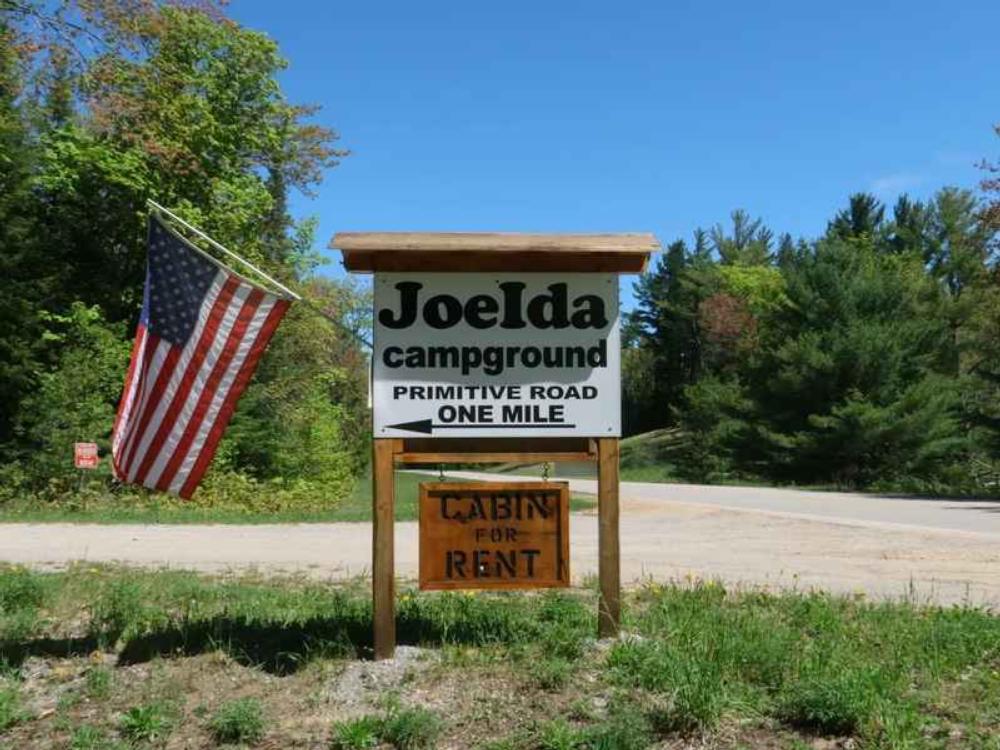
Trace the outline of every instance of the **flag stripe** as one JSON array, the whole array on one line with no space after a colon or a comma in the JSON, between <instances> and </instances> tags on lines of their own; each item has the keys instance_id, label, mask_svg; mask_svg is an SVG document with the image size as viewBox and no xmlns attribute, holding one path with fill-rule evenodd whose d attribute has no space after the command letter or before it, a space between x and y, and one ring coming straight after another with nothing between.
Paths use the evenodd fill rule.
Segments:
<instances>
[{"instance_id":1,"label":"flag stripe","mask_svg":"<svg viewBox=\"0 0 1000 750\"><path fill-rule=\"evenodd\" d=\"M206 438L205 443L188 476L178 494L185 499L190 498L208 467L217 446L231 418L238 400L248 383L256 368L257 363L289 306L287 300L277 299L253 342L251 349L225 399Z\"/></svg>"},{"instance_id":2,"label":"flag stripe","mask_svg":"<svg viewBox=\"0 0 1000 750\"><path fill-rule=\"evenodd\" d=\"M112 443L113 469L116 449L120 443L120 437L119 428L123 420L127 420L132 408L138 387L138 378L136 374L136 363L144 360L144 350L148 339L145 327L140 324L134 341L129 365L126 376L125 386L122 393L112 432Z\"/></svg>"},{"instance_id":3,"label":"flag stripe","mask_svg":"<svg viewBox=\"0 0 1000 750\"><path fill-rule=\"evenodd\" d=\"M165 438L153 456L148 473L144 477L143 482L146 486L157 487L160 476L169 462L193 415L198 401L219 358L223 353L226 342L238 319L239 312L251 292L252 286L237 283L234 293L227 301L218 324L211 332L206 326L198 348L204 355L199 359L193 358L179 386L177 408Z\"/></svg>"},{"instance_id":4,"label":"flag stripe","mask_svg":"<svg viewBox=\"0 0 1000 750\"><path fill-rule=\"evenodd\" d=\"M182 488L205 444L206 439L239 373L244 365L261 330L276 300L273 296L265 295L252 317L240 341L237 349L222 379L212 395L212 399L205 418L201 420L193 440L185 453L177 471L171 480L168 490L176 494Z\"/></svg>"},{"instance_id":5,"label":"flag stripe","mask_svg":"<svg viewBox=\"0 0 1000 750\"><path fill-rule=\"evenodd\" d=\"M152 384L156 378L167 352L165 348L160 347L160 340L144 326L146 342L143 351L143 360L138 364L136 391L127 421L123 421L120 426L120 445L116 448L113 462L117 468L120 479L127 481L128 463L132 437L137 432L139 420L137 416L142 414L152 389Z\"/></svg>"},{"instance_id":6,"label":"flag stripe","mask_svg":"<svg viewBox=\"0 0 1000 750\"><path fill-rule=\"evenodd\" d=\"M143 393L140 408L141 419L135 421L123 447L125 459L121 464L127 481L134 481L134 474L136 455L141 455L140 450L145 451L153 434L149 423L158 424L157 414L162 414L168 403L165 389L169 386L174 370L178 363L175 356L165 361L171 351L180 357L180 366L182 373L194 349L190 346L179 350L152 334L151 339L161 343L154 351L149 367L150 371L148 382L156 384ZM192 337L195 341L200 336L208 317L208 312L212 310L227 277L225 273L220 272L214 280L202 303L200 321ZM165 364L169 370L162 381L158 375Z\"/></svg>"},{"instance_id":7,"label":"flag stripe","mask_svg":"<svg viewBox=\"0 0 1000 750\"><path fill-rule=\"evenodd\" d=\"M134 466L139 449L144 439L148 438L147 428L160 403L157 396L165 389L181 353L164 341L159 341L147 372L146 377L149 387L143 398L141 417L136 424L136 429L129 439L124 467L128 480L134 482Z\"/></svg>"},{"instance_id":8,"label":"flag stripe","mask_svg":"<svg viewBox=\"0 0 1000 750\"><path fill-rule=\"evenodd\" d=\"M159 420L154 434L148 442L141 460L131 477L133 481L144 484L147 476L168 437L180 410L187 399L195 378L208 351L226 311L232 296L239 284L238 280L230 277L225 282L209 314L197 343L194 347L185 347L184 351L190 355L186 367L176 369L181 373L179 381L172 377L171 383L158 391L165 394L160 404L169 403Z\"/></svg>"},{"instance_id":9,"label":"flag stripe","mask_svg":"<svg viewBox=\"0 0 1000 750\"><path fill-rule=\"evenodd\" d=\"M176 445L169 454L169 459L155 480L157 489L164 491L170 486L207 413L220 382L225 374L252 319L263 297L261 290L253 289L249 293L226 337L222 350L198 395L197 402Z\"/></svg>"}]
</instances>

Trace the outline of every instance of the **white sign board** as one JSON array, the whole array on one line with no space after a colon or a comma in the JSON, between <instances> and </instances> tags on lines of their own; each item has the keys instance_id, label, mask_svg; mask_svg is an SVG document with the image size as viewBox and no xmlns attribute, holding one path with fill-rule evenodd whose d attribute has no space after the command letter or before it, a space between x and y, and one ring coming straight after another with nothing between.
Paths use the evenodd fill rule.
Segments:
<instances>
[{"instance_id":1,"label":"white sign board","mask_svg":"<svg viewBox=\"0 0 1000 750\"><path fill-rule=\"evenodd\" d=\"M375 276L374 306L373 397L375 437L463 437L572 436L615 437L620 436L620 340L617 275L594 273L380 273Z\"/></svg>"}]
</instances>

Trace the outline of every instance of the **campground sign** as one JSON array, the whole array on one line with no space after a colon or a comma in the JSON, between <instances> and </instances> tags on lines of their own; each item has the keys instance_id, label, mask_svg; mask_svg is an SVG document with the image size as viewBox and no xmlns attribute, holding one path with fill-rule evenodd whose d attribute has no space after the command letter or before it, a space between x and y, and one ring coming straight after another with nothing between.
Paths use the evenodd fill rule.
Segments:
<instances>
[{"instance_id":1,"label":"campground sign","mask_svg":"<svg viewBox=\"0 0 1000 750\"><path fill-rule=\"evenodd\" d=\"M615 437L620 436L620 341L617 275L607 273L377 273L375 280L375 318L373 368L374 436L378 438L412 436L451 437Z\"/></svg>"},{"instance_id":2,"label":"campground sign","mask_svg":"<svg viewBox=\"0 0 1000 750\"><path fill-rule=\"evenodd\" d=\"M374 273L374 331L370 393L373 409L372 473L372 551L373 654L376 659L391 658L395 647L395 472L403 466L591 462L597 473L598 636L611 637L619 632L621 605L619 524L620 350L618 275L642 273L659 244L651 234L559 234L408 232L339 232L332 240L349 272ZM568 586L570 582L568 484L548 481L488 483L423 482L420 487L419 580L421 589L514 589Z\"/></svg>"}]
</instances>

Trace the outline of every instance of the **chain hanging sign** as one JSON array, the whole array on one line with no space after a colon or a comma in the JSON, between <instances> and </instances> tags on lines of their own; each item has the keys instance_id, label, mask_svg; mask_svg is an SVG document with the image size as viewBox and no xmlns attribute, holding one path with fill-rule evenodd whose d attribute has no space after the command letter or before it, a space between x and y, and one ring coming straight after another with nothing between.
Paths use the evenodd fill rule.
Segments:
<instances>
[{"instance_id":1,"label":"chain hanging sign","mask_svg":"<svg viewBox=\"0 0 1000 750\"><path fill-rule=\"evenodd\" d=\"M423 435L441 437L616 437L620 435L620 340L617 275L608 273L377 273L375 281L375 319L373 363L374 436L379 438Z\"/></svg>"},{"instance_id":2,"label":"chain hanging sign","mask_svg":"<svg viewBox=\"0 0 1000 750\"><path fill-rule=\"evenodd\" d=\"M421 589L541 588L569 585L568 482L476 483L421 483L420 488L420 552L419 573Z\"/></svg>"}]
</instances>

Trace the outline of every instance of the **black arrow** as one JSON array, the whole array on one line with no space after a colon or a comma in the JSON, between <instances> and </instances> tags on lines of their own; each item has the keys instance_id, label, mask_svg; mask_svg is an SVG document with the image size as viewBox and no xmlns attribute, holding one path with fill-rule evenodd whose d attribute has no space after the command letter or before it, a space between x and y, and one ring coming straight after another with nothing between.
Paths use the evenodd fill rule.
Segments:
<instances>
[{"instance_id":1,"label":"black arrow","mask_svg":"<svg viewBox=\"0 0 1000 750\"><path fill-rule=\"evenodd\" d=\"M386 426L390 429L402 430L427 434L431 434L436 429L440 430L445 429L484 428L499 429L532 428L575 428L575 424L551 423L538 424L534 423L510 424L475 423L449 424L433 424L430 418Z\"/></svg>"}]
</instances>

